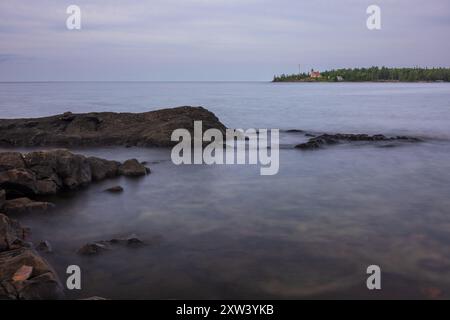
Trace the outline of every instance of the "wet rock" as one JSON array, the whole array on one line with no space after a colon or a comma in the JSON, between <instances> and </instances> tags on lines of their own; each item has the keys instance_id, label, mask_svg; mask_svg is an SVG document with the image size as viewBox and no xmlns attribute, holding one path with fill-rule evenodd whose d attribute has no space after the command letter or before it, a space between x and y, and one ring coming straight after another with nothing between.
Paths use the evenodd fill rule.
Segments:
<instances>
[{"instance_id":1,"label":"wet rock","mask_svg":"<svg viewBox=\"0 0 450 320\"><path fill-rule=\"evenodd\" d=\"M308 150L317 149L327 145L334 145L343 142L391 142L395 141L410 142L420 142L421 140L417 138L411 137L400 136L394 137L387 137L380 134L376 135L358 134L323 134L318 136L310 138L307 142L298 145L295 147L299 149Z\"/></svg>"},{"instance_id":2,"label":"wet rock","mask_svg":"<svg viewBox=\"0 0 450 320\"><path fill-rule=\"evenodd\" d=\"M135 159L131 159L126 161L119 167L119 172L121 175L128 176L144 176L147 174L147 170L145 166L144 166Z\"/></svg>"},{"instance_id":3,"label":"wet rock","mask_svg":"<svg viewBox=\"0 0 450 320\"><path fill-rule=\"evenodd\" d=\"M25 168L25 164L23 160L22 154L17 152L2 152L4 153L0 153L0 171L5 171L13 169L20 169Z\"/></svg>"},{"instance_id":4,"label":"wet rock","mask_svg":"<svg viewBox=\"0 0 450 320\"><path fill-rule=\"evenodd\" d=\"M24 198L18 198L10 200L6 200L2 210L8 214L29 213L38 211L41 212L47 211L49 209L54 207L54 204L48 202L44 202L34 201L28 198L22 197Z\"/></svg>"},{"instance_id":5,"label":"wet rock","mask_svg":"<svg viewBox=\"0 0 450 320\"><path fill-rule=\"evenodd\" d=\"M51 253L53 251L52 248L51 244L48 241L44 240L45 241L41 241L36 247L36 250L41 251L47 253Z\"/></svg>"},{"instance_id":6,"label":"wet rock","mask_svg":"<svg viewBox=\"0 0 450 320\"><path fill-rule=\"evenodd\" d=\"M115 186L111 187L104 190L111 193L120 193L124 191L123 187L119 186Z\"/></svg>"},{"instance_id":7,"label":"wet rock","mask_svg":"<svg viewBox=\"0 0 450 320\"><path fill-rule=\"evenodd\" d=\"M111 178L117 176L119 172L120 163L116 161L111 161L95 157L87 158L89 164L91 168L92 180L97 181L103 180L107 178Z\"/></svg>"},{"instance_id":8,"label":"wet rock","mask_svg":"<svg viewBox=\"0 0 450 320\"><path fill-rule=\"evenodd\" d=\"M225 132L226 128L213 113L201 107L189 107L188 106L141 113L115 113L111 112L76 114L68 113L47 117L31 119L0 119L0 144L10 146L103 146L107 145L152 146L168 147L174 145L178 142L171 141L171 134L175 129L184 128L193 133L194 121L202 121L203 129L215 128Z\"/></svg>"},{"instance_id":9,"label":"wet rock","mask_svg":"<svg viewBox=\"0 0 450 320\"><path fill-rule=\"evenodd\" d=\"M83 255L96 255L107 250L108 250L108 248L106 244L99 242L93 242L95 243L90 243L86 244L80 248L77 252L78 254Z\"/></svg>"},{"instance_id":10,"label":"wet rock","mask_svg":"<svg viewBox=\"0 0 450 320\"><path fill-rule=\"evenodd\" d=\"M42 299L60 299L64 297L62 286L53 268L48 264L46 260L41 257L34 251L28 248L19 248L17 249L0 252L0 298L33 300ZM28 266L29 271L31 267L32 272L27 277L17 278L17 272L24 266ZM15 274L18 281L14 281Z\"/></svg>"},{"instance_id":11,"label":"wet rock","mask_svg":"<svg viewBox=\"0 0 450 320\"><path fill-rule=\"evenodd\" d=\"M81 155L71 153L67 150L52 150L50 151L42 151L32 152L25 155L25 162L28 168L38 174L40 178L52 179L56 184L59 182L63 188L74 189L88 185L92 180L91 168L87 158Z\"/></svg>"},{"instance_id":12,"label":"wet rock","mask_svg":"<svg viewBox=\"0 0 450 320\"><path fill-rule=\"evenodd\" d=\"M37 192L36 178L34 173L31 170L19 168L21 169L13 169L1 172L0 173L0 188L6 190L6 196L10 198L16 196L27 196L36 194Z\"/></svg>"},{"instance_id":13,"label":"wet rock","mask_svg":"<svg viewBox=\"0 0 450 320\"><path fill-rule=\"evenodd\" d=\"M120 244L132 247L138 247L144 245L144 242L135 235L134 234L124 238L115 238L108 241L111 244Z\"/></svg>"}]
</instances>

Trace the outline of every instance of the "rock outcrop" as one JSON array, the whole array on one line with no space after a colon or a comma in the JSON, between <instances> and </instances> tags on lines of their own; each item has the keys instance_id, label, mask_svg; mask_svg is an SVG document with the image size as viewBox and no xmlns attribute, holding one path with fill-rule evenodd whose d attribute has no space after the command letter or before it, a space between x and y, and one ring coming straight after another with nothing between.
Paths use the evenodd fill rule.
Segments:
<instances>
[{"instance_id":1,"label":"rock outcrop","mask_svg":"<svg viewBox=\"0 0 450 320\"><path fill-rule=\"evenodd\" d=\"M333 145L344 142L420 142L421 140L417 138L404 136L388 137L380 134L376 135L358 134L323 134L318 136L310 138L307 142L298 145L295 147L299 149L308 150L317 149L327 145Z\"/></svg>"},{"instance_id":2,"label":"rock outcrop","mask_svg":"<svg viewBox=\"0 0 450 320\"><path fill-rule=\"evenodd\" d=\"M72 153L67 150L51 150L49 151L36 151L25 154L6 152L8 153L0 153L0 208L6 213L13 213L33 211L37 209L45 210L53 206L49 202L34 201L36 197L56 194L61 191L77 189L88 185L93 181L97 181L121 175L132 176L139 176L148 174L150 170L134 159L128 160L123 163L92 157L86 157L82 155Z\"/></svg>"},{"instance_id":3,"label":"rock outcrop","mask_svg":"<svg viewBox=\"0 0 450 320\"><path fill-rule=\"evenodd\" d=\"M59 299L64 297L63 288L53 268L40 256L33 250L26 245L25 238L26 232L17 221L13 220L0 213L0 299Z\"/></svg>"},{"instance_id":4,"label":"rock outcrop","mask_svg":"<svg viewBox=\"0 0 450 320\"><path fill-rule=\"evenodd\" d=\"M42 118L20 119L0 119L0 145L7 146L105 146L109 145L128 146L156 146L160 147L171 146L177 143L171 141L171 134L175 129L184 128L193 131L194 121L202 121L204 130L214 127L224 132L226 128L213 113L202 107L180 107L141 113L114 113L110 112L77 114L68 113ZM15 162L15 157L10 159Z\"/></svg>"},{"instance_id":5,"label":"rock outcrop","mask_svg":"<svg viewBox=\"0 0 450 320\"><path fill-rule=\"evenodd\" d=\"M150 172L145 167L135 159L131 159L126 161L119 167L119 172L121 175L128 176L132 176L136 177L139 176L143 176Z\"/></svg>"}]
</instances>

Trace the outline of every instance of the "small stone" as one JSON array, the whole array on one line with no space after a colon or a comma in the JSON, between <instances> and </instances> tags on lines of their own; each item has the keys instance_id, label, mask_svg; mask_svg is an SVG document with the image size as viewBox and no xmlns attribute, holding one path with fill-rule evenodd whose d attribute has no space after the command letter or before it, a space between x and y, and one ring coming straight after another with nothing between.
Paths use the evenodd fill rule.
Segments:
<instances>
[{"instance_id":1,"label":"small stone","mask_svg":"<svg viewBox=\"0 0 450 320\"><path fill-rule=\"evenodd\" d=\"M94 243L89 243L85 245L78 250L78 254L85 255L95 255L107 250L108 249L107 246L101 243L96 242Z\"/></svg>"},{"instance_id":2,"label":"small stone","mask_svg":"<svg viewBox=\"0 0 450 320\"><path fill-rule=\"evenodd\" d=\"M119 186L115 186L111 187L104 190L111 193L120 193L124 191L123 187Z\"/></svg>"},{"instance_id":3,"label":"small stone","mask_svg":"<svg viewBox=\"0 0 450 320\"><path fill-rule=\"evenodd\" d=\"M135 159L131 159L126 161L119 167L119 172L121 175L128 176L145 176L147 173L147 169Z\"/></svg>"},{"instance_id":4,"label":"small stone","mask_svg":"<svg viewBox=\"0 0 450 320\"><path fill-rule=\"evenodd\" d=\"M43 241L42 241L36 246L36 250L48 253L50 253L52 252L52 248L49 242L45 240Z\"/></svg>"}]
</instances>

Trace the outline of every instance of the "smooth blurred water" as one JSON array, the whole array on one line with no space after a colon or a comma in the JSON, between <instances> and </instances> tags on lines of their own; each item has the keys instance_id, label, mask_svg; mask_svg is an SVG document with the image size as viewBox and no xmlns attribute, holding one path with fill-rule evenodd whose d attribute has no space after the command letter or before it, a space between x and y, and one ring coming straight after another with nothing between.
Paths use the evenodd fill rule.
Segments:
<instances>
[{"instance_id":1,"label":"smooth blurred water","mask_svg":"<svg viewBox=\"0 0 450 320\"><path fill-rule=\"evenodd\" d=\"M62 112L115 111L139 112L178 105L202 105L212 111L229 127L297 129L331 132L402 134L424 137L426 142L387 148L371 145L341 145L310 152L296 150L291 147L305 137L297 134L281 133L285 148L280 151L280 173L274 176L260 176L258 166L174 166L170 160L170 150L129 148L78 149L72 151L119 160L134 158L148 162L153 174L140 179L119 178L94 184L85 190L51 199L58 207L47 214L18 216L23 223L32 227L34 240L50 240L55 252L46 256L54 265L64 280L66 265L79 264L83 271L83 291L67 293L71 297L145 298L162 299L201 298L408 298L428 297L450 298L450 160L450 84L292 84L244 83L1 83L0 88L0 113L2 118L43 116ZM149 244L142 248L119 248L96 257L80 257L74 252L87 241L104 240L135 233ZM382 268L382 291L376 292L366 290L366 267L375 263ZM125 190L121 195L104 193L105 187L121 184Z\"/></svg>"}]
</instances>

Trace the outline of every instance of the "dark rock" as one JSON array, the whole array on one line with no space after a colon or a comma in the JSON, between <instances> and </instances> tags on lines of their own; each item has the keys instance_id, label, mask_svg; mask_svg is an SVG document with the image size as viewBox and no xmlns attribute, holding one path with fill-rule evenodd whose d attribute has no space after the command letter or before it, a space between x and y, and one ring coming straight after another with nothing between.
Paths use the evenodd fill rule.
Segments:
<instances>
[{"instance_id":1,"label":"dark rock","mask_svg":"<svg viewBox=\"0 0 450 320\"><path fill-rule=\"evenodd\" d=\"M323 134L318 136L310 138L307 142L297 145L296 148L306 150L317 149L323 146L337 144L343 142L388 142L396 141L411 142L418 142L422 140L412 137L387 137L383 135L377 134L379 135L356 134Z\"/></svg>"},{"instance_id":2,"label":"dark rock","mask_svg":"<svg viewBox=\"0 0 450 320\"><path fill-rule=\"evenodd\" d=\"M139 239L135 237L130 237L132 238L128 238L126 244L128 245L126 246L134 247L138 247L143 245L145 243Z\"/></svg>"},{"instance_id":3,"label":"dark rock","mask_svg":"<svg viewBox=\"0 0 450 320\"><path fill-rule=\"evenodd\" d=\"M44 240L45 241L41 241L36 247L36 250L48 253L51 253L53 251L52 248L51 244L48 241Z\"/></svg>"},{"instance_id":4,"label":"dark rock","mask_svg":"<svg viewBox=\"0 0 450 320\"><path fill-rule=\"evenodd\" d=\"M95 243L90 243L86 244L77 251L79 253L77 254L86 255L95 255L107 250L109 250L108 249L107 245L101 242L93 242Z\"/></svg>"},{"instance_id":5,"label":"dark rock","mask_svg":"<svg viewBox=\"0 0 450 320\"><path fill-rule=\"evenodd\" d=\"M136 236L134 234L124 238L115 238L108 241L111 244L120 244L132 247L138 247L144 245L144 242Z\"/></svg>"},{"instance_id":6,"label":"dark rock","mask_svg":"<svg viewBox=\"0 0 450 320\"><path fill-rule=\"evenodd\" d=\"M147 170L146 167L141 164L135 159L131 159L126 161L119 167L119 172L121 175L128 176L143 176L147 174Z\"/></svg>"},{"instance_id":7,"label":"dark rock","mask_svg":"<svg viewBox=\"0 0 450 320\"><path fill-rule=\"evenodd\" d=\"M0 153L0 171L4 171L12 169L21 169L25 168L25 164L23 160L22 154L17 152L2 152L4 153Z\"/></svg>"},{"instance_id":8,"label":"dark rock","mask_svg":"<svg viewBox=\"0 0 450 320\"><path fill-rule=\"evenodd\" d=\"M118 193L123 192L124 188L123 190L123 187L119 186L115 186L113 187L112 187L105 189L105 191L113 193Z\"/></svg>"},{"instance_id":9,"label":"dark rock","mask_svg":"<svg viewBox=\"0 0 450 320\"><path fill-rule=\"evenodd\" d=\"M6 194L5 190L0 189L0 210L2 209L4 204L6 200Z\"/></svg>"},{"instance_id":10,"label":"dark rock","mask_svg":"<svg viewBox=\"0 0 450 320\"><path fill-rule=\"evenodd\" d=\"M52 195L57 193L60 187L59 186L53 179L44 179L40 180L36 180L36 190L38 195Z\"/></svg>"},{"instance_id":11,"label":"dark rock","mask_svg":"<svg viewBox=\"0 0 450 320\"><path fill-rule=\"evenodd\" d=\"M86 158L91 168L92 180L97 181L103 180L107 178L111 178L118 175L120 163L116 161L111 161L99 158L93 157Z\"/></svg>"},{"instance_id":12,"label":"dark rock","mask_svg":"<svg viewBox=\"0 0 450 320\"><path fill-rule=\"evenodd\" d=\"M216 128L224 132L226 128L213 113L201 107L177 107L179 108L166 109L142 113L114 113L110 112L79 114L66 113L62 115L31 119L0 119L0 144L11 146L102 146L106 145L153 146L172 146L179 142L171 141L171 134L175 129L184 128L193 133L194 121L202 121L203 129ZM28 124L33 121L32 127Z\"/></svg>"},{"instance_id":13,"label":"dark rock","mask_svg":"<svg viewBox=\"0 0 450 320\"><path fill-rule=\"evenodd\" d=\"M17 221L9 218L5 215L0 213L0 252L10 250L18 247L14 244L20 244L25 238L25 231L20 225Z\"/></svg>"},{"instance_id":14,"label":"dark rock","mask_svg":"<svg viewBox=\"0 0 450 320\"><path fill-rule=\"evenodd\" d=\"M22 228L18 222L0 213L0 299L56 299L63 298L63 289L55 272L48 263L33 250L27 247L24 241L27 233L26 228ZM28 270L33 271L27 275L18 276L18 271L23 269L26 265ZM14 281L13 276L17 280L22 281Z\"/></svg>"},{"instance_id":15,"label":"dark rock","mask_svg":"<svg viewBox=\"0 0 450 320\"><path fill-rule=\"evenodd\" d=\"M0 252L0 298L33 300L44 299L60 299L64 297L63 288L53 268L41 257L33 250L27 248L19 248L17 249ZM13 276L23 265L32 267L32 273L29 278L23 281L13 281Z\"/></svg>"},{"instance_id":16,"label":"dark rock","mask_svg":"<svg viewBox=\"0 0 450 320\"><path fill-rule=\"evenodd\" d=\"M25 169L19 168L21 169L13 169L6 171L0 172L0 188L5 190L7 198L24 195L27 196L37 194L36 176L31 170Z\"/></svg>"},{"instance_id":17,"label":"dark rock","mask_svg":"<svg viewBox=\"0 0 450 320\"><path fill-rule=\"evenodd\" d=\"M75 189L89 184L92 180L91 168L87 158L81 155L71 153L67 150L53 150L49 151L42 151L32 152L25 155L25 162L28 168L37 173L40 178L47 178L53 180L57 186L59 182L64 188L71 189Z\"/></svg>"},{"instance_id":18,"label":"dark rock","mask_svg":"<svg viewBox=\"0 0 450 320\"><path fill-rule=\"evenodd\" d=\"M34 201L28 198L22 197L24 198L18 198L10 200L6 200L2 210L8 214L26 213L39 211L42 212L54 207L54 204L48 202L44 202Z\"/></svg>"}]
</instances>

